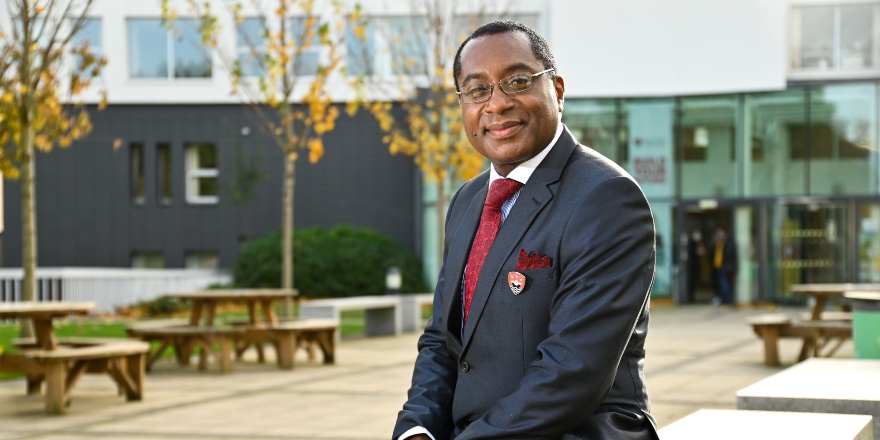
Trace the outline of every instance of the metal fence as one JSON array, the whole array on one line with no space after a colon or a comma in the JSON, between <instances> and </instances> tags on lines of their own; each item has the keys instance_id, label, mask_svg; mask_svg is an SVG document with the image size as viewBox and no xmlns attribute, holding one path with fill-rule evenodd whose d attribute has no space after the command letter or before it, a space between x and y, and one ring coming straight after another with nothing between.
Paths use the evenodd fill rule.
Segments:
<instances>
[{"instance_id":1,"label":"metal fence","mask_svg":"<svg viewBox=\"0 0 880 440\"><path fill-rule=\"evenodd\" d=\"M227 273L215 270L189 269L136 269L114 268L37 268L35 301L89 301L97 303L95 312L101 313L112 312L121 307L134 304L140 301L155 299L167 293L193 291L203 289L213 284L227 284L231 282L231 276ZM21 302L21 280L23 276L23 269L0 269L0 302Z\"/></svg>"}]
</instances>

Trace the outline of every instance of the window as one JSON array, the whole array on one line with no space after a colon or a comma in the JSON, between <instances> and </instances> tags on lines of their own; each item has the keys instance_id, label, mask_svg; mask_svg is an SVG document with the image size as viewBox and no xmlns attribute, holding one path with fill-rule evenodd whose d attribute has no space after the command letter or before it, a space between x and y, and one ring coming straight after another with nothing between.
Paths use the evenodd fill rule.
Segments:
<instances>
[{"instance_id":1,"label":"window","mask_svg":"<svg viewBox=\"0 0 880 440\"><path fill-rule=\"evenodd\" d=\"M790 62L793 71L839 71L848 72L880 69L880 45L876 44L880 36L880 2L836 5L806 6L795 6L792 13Z\"/></svg>"},{"instance_id":2,"label":"window","mask_svg":"<svg viewBox=\"0 0 880 440\"><path fill-rule=\"evenodd\" d=\"M427 73L428 57L428 37L425 30L429 26L425 17L392 17L388 18L370 18L365 30L366 36L364 40L358 39L350 27L346 34L347 55L347 71L355 76L363 74L380 76L391 75L423 75Z\"/></svg>"},{"instance_id":3,"label":"window","mask_svg":"<svg viewBox=\"0 0 880 440\"><path fill-rule=\"evenodd\" d=\"M217 253L213 251L192 251L186 252L185 261L185 267L188 269L214 269L218 268L219 259Z\"/></svg>"},{"instance_id":4,"label":"window","mask_svg":"<svg viewBox=\"0 0 880 440\"><path fill-rule=\"evenodd\" d=\"M219 202L218 170L216 146L212 144L191 144L186 147L186 166L187 171L186 186L187 202L195 204L215 204Z\"/></svg>"},{"instance_id":5,"label":"window","mask_svg":"<svg viewBox=\"0 0 880 440\"><path fill-rule=\"evenodd\" d=\"M95 57L96 61L101 59L103 55L101 32L101 19L95 18L84 19L83 27L72 37L72 45L77 48L88 45L90 53ZM86 77L93 77L94 69L97 65L97 62L91 65L88 69L80 70L79 74ZM82 57L77 55L75 59L75 69L79 70L79 68L82 64Z\"/></svg>"},{"instance_id":6,"label":"window","mask_svg":"<svg viewBox=\"0 0 880 440\"><path fill-rule=\"evenodd\" d=\"M130 176L130 196L133 203L138 204L145 204L144 183L144 151L143 144L139 143L134 143L130 145L129 152Z\"/></svg>"},{"instance_id":7,"label":"window","mask_svg":"<svg viewBox=\"0 0 880 440\"><path fill-rule=\"evenodd\" d=\"M264 21L259 18L248 18L237 25L237 48L239 65L242 72L242 76L250 77L263 76L263 60L266 48L264 32Z\"/></svg>"},{"instance_id":8,"label":"window","mask_svg":"<svg viewBox=\"0 0 880 440\"><path fill-rule=\"evenodd\" d=\"M163 204L170 204L172 200L171 163L171 154L170 145L166 143L161 143L157 145L156 163L157 177L157 200Z\"/></svg>"},{"instance_id":9,"label":"window","mask_svg":"<svg viewBox=\"0 0 880 440\"><path fill-rule=\"evenodd\" d=\"M537 14L470 14L466 15L459 15L454 18L453 27L455 34L455 38L457 42L463 41L475 30L484 24L497 20L515 20L535 29L537 29L538 18Z\"/></svg>"},{"instance_id":10,"label":"window","mask_svg":"<svg viewBox=\"0 0 880 440\"><path fill-rule=\"evenodd\" d=\"M242 76L249 77L264 76L264 59L266 55L266 24L261 18L247 18L237 26L237 47L238 59L242 72ZM290 19L287 37L298 46L308 38L307 31L312 31L312 37L307 47L303 47L299 55L295 55L292 64L295 74L299 76L311 76L316 74L319 67L321 46L316 26L311 29L304 29L307 17L295 17Z\"/></svg>"},{"instance_id":11,"label":"window","mask_svg":"<svg viewBox=\"0 0 880 440\"><path fill-rule=\"evenodd\" d=\"M132 268L141 269L159 269L164 268L164 254L160 251L149 251L145 252L141 251L136 251L132 253L131 260Z\"/></svg>"},{"instance_id":12,"label":"window","mask_svg":"<svg viewBox=\"0 0 880 440\"><path fill-rule=\"evenodd\" d=\"M316 74L319 67L321 43L317 30L318 24L313 24L310 29L306 27L308 18L306 17L296 17L291 19L290 25L291 33L291 37L298 45L303 41L309 39L309 32L313 33L307 47L303 47L301 53L295 57L293 61L296 74L302 76L310 76Z\"/></svg>"},{"instance_id":13,"label":"window","mask_svg":"<svg viewBox=\"0 0 880 440\"><path fill-rule=\"evenodd\" d=\"M129 74L131 78L211 78L212 72L210 51L203 45L198 29L199 21L191 19L180 19L175 21L174 28L170 31L165 28L158 19L128 19L128 40Z\"/></svg>"}]
</instances>

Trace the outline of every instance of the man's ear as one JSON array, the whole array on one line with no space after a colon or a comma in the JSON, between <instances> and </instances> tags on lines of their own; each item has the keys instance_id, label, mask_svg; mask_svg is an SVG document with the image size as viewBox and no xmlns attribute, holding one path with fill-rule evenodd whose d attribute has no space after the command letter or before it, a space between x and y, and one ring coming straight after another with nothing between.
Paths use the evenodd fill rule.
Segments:
<instances>
[{"instance_id":1,"label":"man's ear","mask_svg":"<svg viewBox=\"0 0 880 440\"><path fill-rule=\"evenodd\" d=\"M561 76L557 76L554 82L554 88L556 93L558 105L558 111L562 113L564 106L564 92L565 88L564 84L564 80Z\"/></svg>"}]
</instances>

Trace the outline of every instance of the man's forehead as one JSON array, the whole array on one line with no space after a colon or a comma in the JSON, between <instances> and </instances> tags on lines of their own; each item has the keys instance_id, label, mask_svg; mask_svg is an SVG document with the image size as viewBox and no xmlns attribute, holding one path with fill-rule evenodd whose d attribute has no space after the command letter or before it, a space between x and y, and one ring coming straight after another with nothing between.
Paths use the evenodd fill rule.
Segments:
<instances>
[{"instance_id":1,"label":"man's forehead","mask_svg":"<svg viewBox=\"0 0 880 440\"><path fill-rule=\"evenodd\" d=\"M484 35L469 41L461 51L461 76L465 78L484 75L490 66L494 69L500 68L504 71L539 69L542 65L532 52L528 36L522 32L516 31L511 31L498 34Z\"/></svg>"}]
</instances>

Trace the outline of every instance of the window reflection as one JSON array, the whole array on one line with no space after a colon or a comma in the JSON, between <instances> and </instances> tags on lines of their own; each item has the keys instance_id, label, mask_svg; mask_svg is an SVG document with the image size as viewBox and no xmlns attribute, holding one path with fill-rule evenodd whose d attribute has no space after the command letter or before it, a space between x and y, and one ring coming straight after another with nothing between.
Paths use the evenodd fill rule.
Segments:
<instances>
[{"instance_id":1,"label":"window reflection","mask_svg":"<svg viewBox=\"0 0 880 440\"><path fill-rule=\"evenodd\" d=\"M129 74L131 78L210 78L212 74L210 52L203 44L198 29L198 21L190 19L177 19L173 30L168 31L158 19L128 19L127 23L128 38Z\"/></svg>"}]
</instances>

